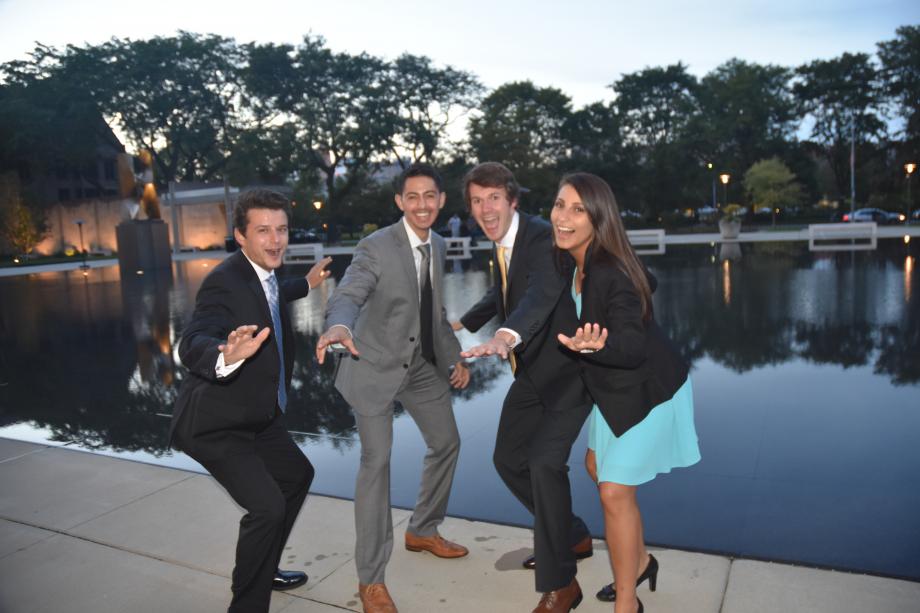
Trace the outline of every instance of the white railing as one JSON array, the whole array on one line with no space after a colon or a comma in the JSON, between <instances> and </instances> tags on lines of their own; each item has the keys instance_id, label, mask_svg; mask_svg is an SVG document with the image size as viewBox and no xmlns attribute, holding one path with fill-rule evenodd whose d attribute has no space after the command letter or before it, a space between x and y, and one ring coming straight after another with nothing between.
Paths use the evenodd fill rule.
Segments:
<instances>
[{"instance_id":1,"label":"white railing","mask_svg":"<svg viewBox=\"0 0 920 613\"><path fill-rule=\"evenodd\" d=\"M808 228L809 250L814 251L864 250L874 250L877 246L878 230L876 222L850 222L844 223L811 224Z\"/></svg>"},{"instance_id":2,"label":"white railing","mask_svg":"<svg viewBox=\"0 0 920 613\"><path fill-rule=\"evenodd\" d=\"M628 230L627 234L631 244L638 255L659 255L665 253L665 231L662 229L649 229L647 230Z\"/></svg>"},{"instance_id":3,"label":"white railing","mask_svg":"<svg viewBox=\"0 0 920 613\"><path fill-rule=\"evenodd\" d=\"M470 237L445 237L446 251L446 260L468 259L472 258L470 245L471 241Z\"/></svg>"},{"instance_id":4,"label":"white railing","mask_svg":"<svg viewBox=\"0 0 920 613\"><path fill-rule=\"evenodd\" d=\"M323 258L323 247L322 243L309 243L305 244L289 244L284 256L284 264L303 264L310 265L314 264Z\"/></svg>"}]
</instances>

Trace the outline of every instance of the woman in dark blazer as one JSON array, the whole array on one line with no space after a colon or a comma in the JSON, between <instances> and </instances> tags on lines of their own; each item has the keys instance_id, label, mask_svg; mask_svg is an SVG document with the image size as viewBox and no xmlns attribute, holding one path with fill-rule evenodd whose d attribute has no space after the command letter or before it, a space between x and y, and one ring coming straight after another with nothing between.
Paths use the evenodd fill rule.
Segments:
<instances>
[{"instance_id":1,"label":"woman in dark blazer","mask_svg":"<svg viewBox=\"0 0 920 613\"><path fill-rule=\"evenodd\" d=\"M551 216L556 247L568 253L574 261L572 292L579 314L579 326L571 337L560 331L558 341L581 358L583 383L596 403L589 418L590 428L586 467L598 485L604 511L606 535L617 588L607 585L598 594L599 600L616 601L615 613L643 612L643 606L636 596L636 587L647 578L653 592L656 586L658 563L645 549L641 517L636 498L636 487L673 468L692 465L701 459L693 419L692 390L686 363L654 320L651 296L657 283L631 248L614 196L606 181L588 173L576 173L563 177Z\"/></svg>"}]
</instances>

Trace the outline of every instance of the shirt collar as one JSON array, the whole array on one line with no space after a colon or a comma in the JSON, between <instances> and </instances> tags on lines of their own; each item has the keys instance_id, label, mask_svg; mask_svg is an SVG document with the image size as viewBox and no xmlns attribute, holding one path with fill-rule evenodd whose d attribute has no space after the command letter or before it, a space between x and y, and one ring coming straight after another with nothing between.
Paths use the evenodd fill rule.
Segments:
<instances>
[{"instance_id":1,"label":"shirt collar","mask_svg":"<svg viewBox=\"0 0 920 613\"><path fill-rule=\"evenodd\" d=\"M419 238L415 232L409 225L404 214L402 221L406 230L411 247L414 249L423 244L430 244L431 240L431 229L429 229L428 238L427 240L423 241Z\"/></svg>"},{"instance_id":2,"label":"shirt collar","mask_svg":"<svg viewBox=\"0 0 920 613\"><path fill-rule=\"evenodd\" d=\"M264 284L269 277L273 276L273 271L266 270L254 262L243 252L242 252L244 256L255 271L260 281Z\"/></svg>"},{"instance_id":3,"label":"shirt collar","mask_svg":"<svg viewBox=\"0 0 920 613\"><path fill-rule=\"evenodd\" d=\"M514 243L519 226L519 213L515 208L508 230L502 238L501 240L496 243L496 246L502 247L508 250L513 250Z\"/></svg>"}]
</instances>

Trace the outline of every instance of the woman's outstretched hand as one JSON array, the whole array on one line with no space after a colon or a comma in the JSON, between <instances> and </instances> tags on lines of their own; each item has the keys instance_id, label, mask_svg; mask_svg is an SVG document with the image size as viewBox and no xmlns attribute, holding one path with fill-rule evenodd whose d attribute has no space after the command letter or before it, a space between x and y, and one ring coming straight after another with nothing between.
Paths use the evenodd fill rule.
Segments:
<instances>
[{"instance_id":1,"label":"woman's outstretched hand","mask_svg":"<svg viewBox=\"0 0 920 613\"><path fill-rule=\"evenodd\" d=\"M559 333L557 337L559 342L572 351L583 353L593 352L603 348L608 336L608 330L596 324L589 323L577 329L575 335L570 337Z\"/></svg>"}]
</instances>

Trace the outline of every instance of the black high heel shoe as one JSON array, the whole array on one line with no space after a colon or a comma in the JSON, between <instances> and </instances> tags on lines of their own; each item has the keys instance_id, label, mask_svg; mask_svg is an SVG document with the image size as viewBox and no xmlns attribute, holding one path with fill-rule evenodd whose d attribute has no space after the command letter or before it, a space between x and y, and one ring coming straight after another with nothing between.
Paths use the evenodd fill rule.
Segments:
<instances>
[{"instance_id":1,"label":"black high heel shoe","mask_svg":"<svg viewBox=\"0 0 920 613\"><path fill-rule=\"evenodd\" d=\"M648 580L650 591L656 591L657 585L657 577L659 566L656 558L651 554L649 554L649 561L643 573L637 579L636 584L637 588L643 581ZM610 583L597 592L596 596L598 600L606 602L614 602L616 598L616 590L614 584ZM642 606L640 601L640 613L643 611Z\"/></svg>"}]
</instances>

